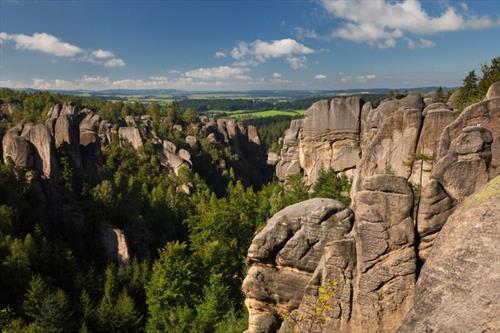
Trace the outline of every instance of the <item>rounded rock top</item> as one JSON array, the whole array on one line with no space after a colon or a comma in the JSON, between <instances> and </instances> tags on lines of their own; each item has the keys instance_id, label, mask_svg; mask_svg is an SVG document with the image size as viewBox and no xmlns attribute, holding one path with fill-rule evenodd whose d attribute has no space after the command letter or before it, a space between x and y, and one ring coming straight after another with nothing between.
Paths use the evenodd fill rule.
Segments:
<instances>
[{"instance_id":1,"label":"rounded rock top","mask_svg":"<svg viewBox=\"0 0 500 333\"><path fill-rule=\"evenodd\" d=\"M497 81L490 86L486 94L486 95L485 99L487 100L496 98L500 98L500 81Z\"/></svg>"}]
</instances>

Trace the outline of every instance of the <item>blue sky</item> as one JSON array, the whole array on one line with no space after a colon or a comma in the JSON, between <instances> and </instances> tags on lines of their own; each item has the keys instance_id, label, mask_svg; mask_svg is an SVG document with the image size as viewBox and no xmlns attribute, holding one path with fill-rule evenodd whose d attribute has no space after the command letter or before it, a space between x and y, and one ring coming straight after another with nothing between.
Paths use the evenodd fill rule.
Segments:
<instances>
[{"instance_id":1,"label":"blue sky","mask_svg":"<svg viewBox=\"0 0 500 333\"><path fill-rule=\"evenodd\" d=\"M43 89L171 88L193 90L302 89L331 89L384 87L399 88L435 85L458 86L467 72L500 55L500 0L467 1L369 0L250 1L41 1L0 0L0 86L31 87Z\"/></svg>"}]
</instances>

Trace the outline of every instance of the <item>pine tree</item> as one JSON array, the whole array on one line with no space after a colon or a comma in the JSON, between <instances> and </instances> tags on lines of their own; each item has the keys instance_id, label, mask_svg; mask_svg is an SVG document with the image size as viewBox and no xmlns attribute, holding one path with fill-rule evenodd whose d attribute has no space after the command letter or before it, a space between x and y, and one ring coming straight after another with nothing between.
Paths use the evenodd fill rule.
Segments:
<instances>
[{"instance_id":1,"label":"pine tree","mask_svg":"<svg viewBox=\"0 0 500 333\"><path fill-rule=\"evenodd\" d=\"M25 295L23 303L23 310L26 315L32 319L36 321L40 317L41 309L43 301L48 294L47 285L39 275L35 275L30 282L29 287Z\"/></svg>"},{"instance_id":2,"label":"pine tree","mask_svg":"<svg viewBox=\"0 0 500 333\"><path fill-rule=\"evenodd\" d=\"M435 93L435 102L446 102L445 97L445 96L442 86L438 87Z\"/></svg>"},{"instance_id":3,"label":"pine tree","mask_svg":"<svg viewBox=\"0 0 500 333\"><path fill-rule=\"evenodd\" d=\"M329 198L338 200L342 202L346 205L350 205L350 197L348 196L350 189L350 185L348 180L345 175L339 176L332 170L322 170L319 175L317 180L313 187L313 196L316 197Z\"/></svg>"},{"instance_id":4,"label":"pine tree","mask_svg":"<svg viewBox=\"0 0 500 333\"><path fill-rule=\"evenodd\" d=\"M470 71L463 81L463 85L460 89L460 93L457 99L457 106L462 109L469 105L478 99L478 78L475 71Z\"/></svg>"},{"instance_id":5,"label":"pine tree","mask_svg":"<svg viewBox=\"0 0 500 333\"><path fill-rule=\"evenodd\" d=\"M224 283L220 274L212 274L208 285L204 287L203 296L203 302L196 306L197 320L197 327L200 332L209 332L214 330L216 323L220 321L225 313L228 311L230 304L230 296L229 289Z\"/></svg>"},{"instance_id":6,"label":"pine tree","mask_svg":"<svg viewBox=\"0 0 500 333\"><path fill-rule=\"evenodd\" d=\"M40 308L40 314L35 322L47 332L62 333L71 331L71 327L73 326L71 306L65 293L61 290L57 290L57 291L48 295L44 298Z\"/></svg>"},{"instance_id":7,"label":"pine tree","mask_svg":"<svg viewBox=\"0 0 500 333\"><path fill-rule=\"evenodd\" d=\"M146 302L148 306L149 316L147 322L147 332L163 332L173 325L172 320L172 309L177 308L192 304L192 300L196 295L196 290L194 282L194 273L192 264L190 260L190 254L185 243L172 242L167 244L160 252L160 257L154 262L151 279L146 287Z\"/></svg>"}]
</instances>

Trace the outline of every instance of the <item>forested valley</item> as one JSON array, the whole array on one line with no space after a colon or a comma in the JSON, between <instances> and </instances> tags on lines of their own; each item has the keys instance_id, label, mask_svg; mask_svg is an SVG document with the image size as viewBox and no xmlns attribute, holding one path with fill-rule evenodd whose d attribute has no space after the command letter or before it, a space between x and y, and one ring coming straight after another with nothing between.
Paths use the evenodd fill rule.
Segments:
<instances>
[{"instance_id":1,"label":"forested valley","mask_svg":"<svg viewBox=\"0 0 500 333\"><path fill-rule=\"evenodd\" d=\"M290 177L285 187L275 179L273 168L265 163L268 149L279 153L281 136L290 123L290 118L253 119L237 125L235 120L210 119L176 102L163 105L117 102L43 92L26 92L2 89L0 93L1 114L0 135L4 138L0 174L0 331L6 332L243 332L247 326L247 316L241 286L246 273L246 254L253 236L274 213L289 205L312 197L333 198L349 204L350 181L330 171L322 171L314 185L307 186L300 175ZM41 157L32 152L40 146L34 136L40 124L53 124L55 130L78 120L80 137L76 146L71 138L61 137L57 148L42 147L55 152L49 169L37 165ZM488 85L499 80L499 59L495 58L490 66L484 65L481 79L472 71L466 78L456 98L461 108L484 98ZM110 233L126 238L126 249L110 255L104 238ZM103 124L104 133L98 135L81 125L85 121ZM25 159L12 160L9 146L26 152ZM120 135L122 128L136 129L142 139ZM83 133L92 137L87 148L81 148ZM442 90L436 92L437 98L448 98ZM5 145L7 138L12 139L13 145ZM13 162L24 163L27 167L19 167ZM400 98L396 92L389 97ZM172 160L180 162L172 167Z\"/></svg>"}]
</instances>

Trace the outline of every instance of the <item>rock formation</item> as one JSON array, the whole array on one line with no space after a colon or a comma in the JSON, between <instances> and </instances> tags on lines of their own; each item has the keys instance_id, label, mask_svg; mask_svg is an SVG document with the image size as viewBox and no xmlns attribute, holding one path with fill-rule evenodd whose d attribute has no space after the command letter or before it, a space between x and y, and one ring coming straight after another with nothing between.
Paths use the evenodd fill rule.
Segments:
<instances>
[{"instance_id":1,"label":"rock formation","mask_svg":"<svg viewBox=\"0 0 500 333\"><path fill-rule=\"evenodd\" d=\"M433 249L422 270L415 288L415 303L398 329L398 333L453 332L496 332L500 326L500 267L499 263L500 225L500 176L497 176L483 189L463 202L448 219L434 243Z\"/></svg>"},{"instance_id":2,"label":"rock formation","mask_svg":"<svg viewBox=\"0 0 500 333\"><path fill-rule=\"evenodd\" d=\"M252 265L243 284L243 290L247 297L246 304L250 311L249 332L268 332L275 331L281 324L281 316L298 307L301 301L305 287L311 278L323 252L325 245L332 240L342 236L345 231L351 230L352 218L352 212L341 203L331 199L312 199L290 206L275 214L269 221L265 227L254 239L247 254ZM344 226L339 229L338 224Z\"/></svg>"},{"instance_id":3,"label":"rock formation","mask_svg":"<svg viewBox=\"0 0 500 333\"><path fill-rule=\"evenodd\" d=\"M306 113L303 120L294 121L285 134L275 174L284 182L287 176L302 173L307 183L313 183L319 171L324 168L347 173L353 180L350 222L341 219L322 233L320 242L310 241L315 232L303 232L303 236L296 230L306 230L307 220L315 219L322 206L309 207L310 200L286 208L271 218L264 229L256 235L248 253L250 269L243 286L250 315L249 332L395 332L492 332L499 327L500 296L498 290L500 272L495 264L500 256L497 244L500 240L498 201L500 197L500 81L490 87L484 101L471 105L459 114L453 111L453 105L433 102L432 98L423 99L419 94L411 94L402 99L382 101L378 107L350 98L315 103ZM319 300L326 300L321 293L333 281L335 288L321 314L317 315ZM320 252L310 256L309 249L317 245ZM339 120L337 114L346 117Z\"/></svg>"},{"instance_id":4,"label":"rock formation","mask_svg":"<svg viewBox=\"0 0 500 333\"><path fill-rule=\"evenodd\" d=\"M120 264L124 264L128 263L130 259L128 247L126 238L123 230L117 228L110 225L105 225L101 227L102 239L102 243L107 257L110 262L117 262Z\"/></svg>"},{"instance_id":5,"label":"rock formation","mask_svg":"<svg viewBox=\"0 0 500 333\"><path fill-rule=\"evenodd\" d=\"M58 188L61 172L68 161L79 177L86 171L98 174L106 169L102 159L113 145L129 146L140 154L146 152L156 154L156 160L162 171L179 175L183 168L188 169L200 167L197 162L206 163L199 143L217 146L217 149L227 149L233 154L238 154L239 159L226 168L234 168L235 175L244 182L258 184L251 176L264 183L262 168L266 170L265 155L261 148L259 136L256 127L248 127L231 119L211 119L202 117L203 122L194 123L185 128L176 124L171 125L173 131L181 131L173 137L186 138L172 142L162 138L156 133L150 115L129 116L115 121L102 120L99 113L88 109L80 110L76 104L67 102L52 106L47 113L45 124L37 124L21 122L10 128L9 118L13 112L17 112L17 107L7 104L0 106L0 134L2 142L2 158L4 162L13 164L21 176L25 173L30 194L30 205L38 212L46 214L49 209L51 213L63 215L67 214ZM102 241L109 260L126 263L129 257L125 231L107 225L101 232ZM188 181L178 186L179 190L189 195L194 185ZM84 225L84 218L80 213L79 217L70 217L72 223ZM222 165L226 160L217 161Z\"/></svg>"}]
</instances>

